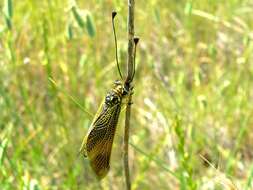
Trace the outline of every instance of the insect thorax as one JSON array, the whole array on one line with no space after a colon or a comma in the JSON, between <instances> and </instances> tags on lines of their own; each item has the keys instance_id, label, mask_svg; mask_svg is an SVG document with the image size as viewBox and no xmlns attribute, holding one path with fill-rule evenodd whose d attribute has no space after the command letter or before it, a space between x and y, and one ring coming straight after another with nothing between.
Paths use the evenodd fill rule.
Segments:
<instances>
[{"instance_id":1,"label":"insect thorax","mask_svg":"<svg viewBox=\"0 0 253 190\"><path fill-rule=\"evenodd\" d=\"M114 85L112 89L108 92L105 99L105 103L110 106L116 105L120 103L123 97L128 94L128 92L121 81L120 80L116 80L115 82L114 80Z\"/></svg>"}]
</instances>

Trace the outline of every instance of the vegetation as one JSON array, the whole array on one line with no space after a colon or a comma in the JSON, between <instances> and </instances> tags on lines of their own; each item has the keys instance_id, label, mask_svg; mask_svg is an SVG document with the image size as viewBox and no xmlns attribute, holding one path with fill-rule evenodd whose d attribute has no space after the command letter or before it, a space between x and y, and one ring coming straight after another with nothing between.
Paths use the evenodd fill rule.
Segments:
<instances>
[{"instance_id":1,"label":"vegetation","mask_svg":"<svg viewBox=\"0 0 253 190\"><path fill-rule=\"evenodd\" d=\"M144 0L135 2L135 32L140 38L137 54L137 67L134 85L129 154L130 170L133 189L176 189L187 190L238 189L248 190L253 189L253 71L253 5L251 0L190 0L172 1ZM111 169L107 177L99 183L92 172L87 160L77 155L80 146L95 113L114 80L119 78L115 61L113 37L111 23L111 10L117 10L116 27L118 35L119 54L122 72L126 74L127 33L127 1L103 1L99 0L85 1L56 0L52 1L40 1L34 0L20 1L5 0L0 2L0 100L0 188L4 190L15 189L122 189L124 183L122 153L124 119L121 114L111 158Z\"/></svg>"}]
</instances>

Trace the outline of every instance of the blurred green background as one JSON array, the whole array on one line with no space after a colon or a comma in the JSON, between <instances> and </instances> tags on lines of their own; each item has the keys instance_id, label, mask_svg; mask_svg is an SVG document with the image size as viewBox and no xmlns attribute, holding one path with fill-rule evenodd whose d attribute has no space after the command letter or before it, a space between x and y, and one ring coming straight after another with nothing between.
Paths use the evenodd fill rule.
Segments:
<instances>
[{"instance_id":1,"label":"blurred green background","mask_svg":"<svg viewBox=\"0 0 253 190\"><path fill-rule=\"evenodd\" d=\"M135 77L131 124L130 151L129 159L133 189L177 189L184 190L199 189L203 190L224 189L238 189L253 190L253 61L252 53L253 47L253 2L249 0L182 0L175 1L167 0L138 0L135 6L135 31L140 40L137 52L137 68ZM122 160L122 148L124 124L124 113L121 114L114 143L111 160L111 169L107 177L100 184L96 179L86 160L77 155L81 143L96 112L106 93L112 86L114 80L119 78L115 62L115 50L111 22L111 11L115 10L119 13L115 20L118 37L119 54L122 72L126 73L127 31L127 0L92 0L88 1L48 0L1 0L0 5L0 142L0 189L21 189L25 190L56 189L123 189L124 183Z\"/></svg>"}]
</instances>

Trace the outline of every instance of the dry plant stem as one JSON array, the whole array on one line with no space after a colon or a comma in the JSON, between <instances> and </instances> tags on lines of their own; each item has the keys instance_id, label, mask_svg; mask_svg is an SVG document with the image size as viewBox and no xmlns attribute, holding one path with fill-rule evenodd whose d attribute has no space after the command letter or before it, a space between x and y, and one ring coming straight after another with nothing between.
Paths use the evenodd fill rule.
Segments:
<instances>
[{"instance_id":1,"label":"dry plant stem","mask_svg":"<svg viewBox=\"0 0 253 190\"><path fill-rule=\"evenodd\" d=\"M134 70L133 66L134 58L134 4L134 0L128 0L128 48L127 67L127 77L125 83L131 86L132 79L132 75ZM128 96L126 111L125 123L124 140L124 169L125 177L126 189L129 190L131 189L131 184L129 166L128 152L129 140L129 130L130 126L131 110L132 93L130 93L129 98Z\"/></svg>"},{"instance_id":2,"label":"dry plant stem","mask_svg":"<svg viewBox=\"0 0 253 190\"><path fill-rule=\"evenodd\" d=\"M128 98L128 103L126 109L125 124L124 141L124 167L125 179L126 189L129 190L131 189L131 182L130 178L129 161L128 157L129 141L129 130L130 124L131 108L131 104L132 94L130 94Z\"/></svg>"},{"instance_id":3,"label":"dry plant stem","mask_svg":"<svg viewBox=\"0 0 253 190\"><path fill-rule=\"evenodd\" d=\"M133 72L134 52L134 5L135 1L133 0L128 0L128 49L127 66L127 75L126 82L131 82L131 80Z\"/></svg>"}]
</instances>

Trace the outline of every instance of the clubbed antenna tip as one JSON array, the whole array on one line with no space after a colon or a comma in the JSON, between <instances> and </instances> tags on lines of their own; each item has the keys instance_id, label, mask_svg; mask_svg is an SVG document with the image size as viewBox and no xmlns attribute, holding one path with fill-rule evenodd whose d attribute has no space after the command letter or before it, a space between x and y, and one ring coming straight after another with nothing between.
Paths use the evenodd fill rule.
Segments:
<instances>
[{"instance_id":1,"label":"clubbed antenna tip","mask_svg":"<svg viewBox=\"0 0 253 190\"><path fill-rule=\"evenodd\" d=\"M135 63L136 51L136 47L139 41L139 37L134 37L133 42L134 40L134 46L135 44L134 49L134 55L133 68L133 73L130 80L131 83L133 79L135 74Z\"/></svg>"},{"instance_id":2,"label":"clubbed antenna tip","mask_svg":"<svg viewBox=\"0 0 253 190\"><path fill-rule=\"evenodd\" d=\"M115 45L115 53L117 66L119 73L119 74L121 78L122 79L123 79L120 69L118 60L117 49L117 39L115 30L114 19L115 15L116 17L117 12L116 11L112 11L112 24L114 37Z\"/></svg>"},{"instance_id":3,"label":"clubbed antenna tip","mask_svg":"<svg viewBox=\"0 0 253 190\"><path fill-rule=\"evenodd\" d=\"M112 11L112 19L114 19L114 18L117 14L117 12L116 11Z\"/></svg>"},{"instance_id":4,"label":"clubbed antenna tip","mask_svg":"<svg viewBox=\"0 0 253 190\"><path fill-rule=\"evenodd\" d=\"M134 41L135 45L137 45L139 41L139 38L138 37L134 37Z\"/></svg>"}]
</instances>

